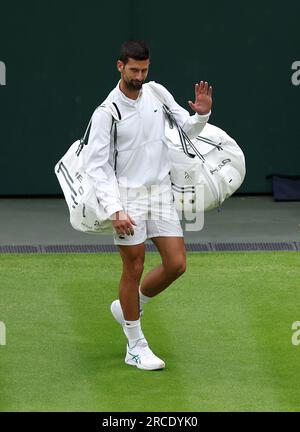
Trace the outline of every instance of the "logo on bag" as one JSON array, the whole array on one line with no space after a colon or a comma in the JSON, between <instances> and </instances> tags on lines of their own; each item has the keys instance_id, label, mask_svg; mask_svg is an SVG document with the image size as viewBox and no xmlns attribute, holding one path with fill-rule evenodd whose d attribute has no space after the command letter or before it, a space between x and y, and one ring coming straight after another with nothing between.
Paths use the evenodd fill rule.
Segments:
<instances>
[{"instance_id":1,"label":"logo on bag","mask_svg":"<svg viewBox=\"0 0 300 432\"><path fill-rule=\"evenodd\" d=\"M215 170L210 170L211 174L215 174L213 173L220 171L227 163L231 162L231 159L227 158L229 159L225 159L219 164L218 164L217 168L213 169Z\"/></svg>"},{"instance_id":2,"label":"logo on bag","mask_svg":"<svg viewBox=\"0 0 300 432\"><path fill-rule=\"evenodd\" d=\"M6 84L6 66L4 62L0 61L0 84L1 86L5 86Z\"/></svg>"},{"instance_id":3,"label":"logo on bag","mask_svg":"<svg viewBox=\"0 0 300 432\"><path fill-rule=\"evenodd\" d=\"M83 176L78 172L75 173L75 178L81 183L83 180Z\"/></svg>"}]
</instances>

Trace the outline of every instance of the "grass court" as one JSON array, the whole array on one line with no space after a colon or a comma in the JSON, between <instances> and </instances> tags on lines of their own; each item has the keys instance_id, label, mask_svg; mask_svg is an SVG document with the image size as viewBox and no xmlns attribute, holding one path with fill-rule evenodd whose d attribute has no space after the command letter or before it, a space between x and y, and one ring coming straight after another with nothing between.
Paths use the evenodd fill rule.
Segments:
<instances>
[{"instance_id":1,"label":"grass court","mask_svg":"<svg viewBox=\"0 0 300 432\"><path fill-rule=\"evenodd\" d=\"M117 296L119 279L121 274L121 260L118 253L92 254L0 254L0 319L6 326L6 346L0 346L0 363L1 411L224 411L300 411L300 347L292 344L292 323L300 320L300 254L295 252L221 253L190 253L187 258L187 272L163 293L146 305L142 320L143 330L153 351L167 362L164 371L141 371L124 363L126 340L121 328L113 319L110 312L110 304ZM145 272L160 264L159 253L146 253Z\"/></svg>"}]
</instances>

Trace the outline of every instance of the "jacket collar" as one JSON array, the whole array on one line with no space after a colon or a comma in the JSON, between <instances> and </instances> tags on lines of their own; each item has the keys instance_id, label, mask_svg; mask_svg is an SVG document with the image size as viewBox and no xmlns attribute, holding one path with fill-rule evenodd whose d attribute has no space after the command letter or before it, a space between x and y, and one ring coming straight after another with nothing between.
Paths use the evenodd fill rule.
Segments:
<instances>
[{"instance_id":1,"label":"jacket collar","mask_svg":"<svg viewBox=\"0 0 300 432\"><path fill-rule=\"evenodd\" d=\"M135 106L140 100L143 94L143 85L140 91L137 99L135 100L132 99L127 97L121 90L119 86L121 81L120 79L116 87L116 89L120 99L124 102L132 106Z\"/></svg>"}]
</instances>

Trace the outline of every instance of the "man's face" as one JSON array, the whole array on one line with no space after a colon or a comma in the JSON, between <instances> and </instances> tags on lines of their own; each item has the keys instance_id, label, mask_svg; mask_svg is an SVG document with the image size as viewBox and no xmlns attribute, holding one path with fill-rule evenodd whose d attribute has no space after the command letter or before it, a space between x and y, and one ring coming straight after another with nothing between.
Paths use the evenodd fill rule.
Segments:
<instances>
[{"instance_id":1,"label":"man's face","mask_svg":"<svg viewBox=\"0 0 300 432\"><path fill-rule=\"evenodd\" d=\"M140 90L147 77L149 68L150 61L149 59L145 60L135 60L130 57L128 61L125 65L120 59L117 63L118 70L121 72L121 78L125 83L128 89L133 90Z\"/></svg>"}]
</instances>

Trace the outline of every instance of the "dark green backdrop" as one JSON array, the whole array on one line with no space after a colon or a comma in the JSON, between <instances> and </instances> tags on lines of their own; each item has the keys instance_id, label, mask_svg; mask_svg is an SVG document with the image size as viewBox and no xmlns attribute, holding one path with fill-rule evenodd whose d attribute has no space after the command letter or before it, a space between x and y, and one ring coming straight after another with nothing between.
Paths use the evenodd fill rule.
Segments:
<instances>
[{"instance_id":1,"label":"dark green backdrop","mask_svg":"<svg viewBox=\"0 0 300 432\"><path fill-rule=\"evenodd\" d=\"M271 173L300 174L299 110L300 86L292 84L292 63L300 59L299 28L300 4L297 0L276 4L272 1L254 0L248 3L221 1L117 0L110 2L91 0L81 1L29 0L5 2L0 6L0 60L6 63L7 84L0 87L0 127L1 153L0 160L1 178L0 195L12 195L59 194L60 189L53 171L54 164L67 149L82 133L93 110L116 84L118 77L115 64L121 42L129 38L144 38L151 49L152 61L149 79L161 82L171 91L182 106L188 107L187 100L193 97L194 83L202 79L210 81L214 87L214 106L210 122L223 128L236 139L245 152L247 164L247 175L240 192L259 193L272 191L270 181L264 178Z\"/></svg>"}]
</instances>

